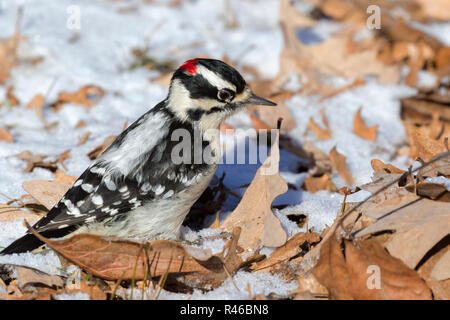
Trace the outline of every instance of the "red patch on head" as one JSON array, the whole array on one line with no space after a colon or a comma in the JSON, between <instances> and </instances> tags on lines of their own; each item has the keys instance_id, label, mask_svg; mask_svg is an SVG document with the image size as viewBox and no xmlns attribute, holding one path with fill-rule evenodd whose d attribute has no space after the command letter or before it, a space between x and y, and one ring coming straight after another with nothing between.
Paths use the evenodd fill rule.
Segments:
<instances>
[{"instance_id":1,"label":"red patch on head","mask_svg":"<svg viewBox=\"0 0 450 320\"><path fill-rule=\"evenodd\" d=\"M191 74L195 74L197 69L196 65L195 64L199 60L195 59L190 59L192 60L187 60L180 68L186 71Z\"/></svg>"}]
</instances>

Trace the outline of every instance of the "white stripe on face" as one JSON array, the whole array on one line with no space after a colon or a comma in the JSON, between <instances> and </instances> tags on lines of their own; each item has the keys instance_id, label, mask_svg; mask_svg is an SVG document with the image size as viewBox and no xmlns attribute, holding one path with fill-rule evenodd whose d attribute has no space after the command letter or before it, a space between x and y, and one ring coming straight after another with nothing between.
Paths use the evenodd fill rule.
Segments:
<instances>
[{"instance_id":1,"label":"white stripe on face","mask_svg":"<svg viewBox=\"0 0 450 320\"><path fill-rule=\"evenodd\" d=\"M231 83L230 82L225 80L219 75L203 66L199 64L197 66L197 70L196 74L199 74L203 76L210 84L214 86L219 90L226 88L231 90L236 93L236 86Z\"/></svg>"}]
</instances>

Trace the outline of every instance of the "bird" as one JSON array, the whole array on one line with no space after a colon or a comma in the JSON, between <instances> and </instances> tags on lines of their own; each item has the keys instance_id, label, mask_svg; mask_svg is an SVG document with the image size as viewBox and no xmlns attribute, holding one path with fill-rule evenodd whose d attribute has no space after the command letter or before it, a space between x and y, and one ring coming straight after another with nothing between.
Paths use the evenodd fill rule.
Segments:
<instances>
[{"instance_id":1,"label":"bird","mask_svg":"<svg viewBox=\"0 0 450 320\"><path fill-rule=\"evenodd\" d=\"M272 106L277 104L255 94L237 70L221 60L200 58L185 61L172 75L167 97L145 113L121 133L115 140L78 178L55 206L32 226L35 231L47 238L66 238L76 234L85 233L150 241L159 239L180 240L181 226L190 209L209 184L218 166L220 151L220 126L227 118L249 106L261 105ZM0 251L1 255L32 251L41 247L44 243L29 232ZM202 158L203 153L210 156Z\"/></svg>"}]
</instances>

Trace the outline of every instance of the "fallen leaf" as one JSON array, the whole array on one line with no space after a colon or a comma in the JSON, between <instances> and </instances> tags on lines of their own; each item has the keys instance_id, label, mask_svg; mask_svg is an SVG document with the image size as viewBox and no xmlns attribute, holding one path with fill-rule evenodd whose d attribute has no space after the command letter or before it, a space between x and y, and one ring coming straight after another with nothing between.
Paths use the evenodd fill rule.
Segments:
<instances>
[{"instance_id":1,"label":"fallen leaf","mask_svg":"<svg viewBox=\"0 0 450 320\"><path fill-rule=\"evenodd\" d=\"M37 286L58 287L63 287L64 283L60 276L54 275L45 274L45 273L28 268L24 267L16 268L17 275L17 279L19 283L19 287L22 289L28 286Z\"/></svg>"},{"instance_id":2,"label":"fallen leaf","mask_svg":"<svg viewBox=\"0 0 450 320\"><path fill-rule=\"evenodd\" d=\"M362 229L355 232L355 237L360 238L369 235L377 234L383 231L396 231L389 238L385 244L385 246L391 255L402 260L409 268L415 268L421 260L433 246L450 233L450 212L448 203L430 200L425 198L420 198L400 187L396 186L379 195L378 201L373 199L363 204L359 210L366 216L374 220L374 223ZM404 190L404 192L397 192L396 190ZM380 203L380 199L386 199Z\"/></svg>"},{"instance_id":3,"label":"fallen leaf","mask_svg":"<svg viewBox=\"0 0 450 320\"><path fill-rule=\"evenodd\" d=\"M72 185L72 183L62 183L50 181L42 180L31 180L29 181L24 181L22 184L23 189L26 191L35 199L49 210L53 208L53 206L59 202L59 201L64 195Z\"/></svg>"},{"instance_id":4,"label":"fallen leaf","mask_svg":"<svg viewBox=\"0 0 450 320\"><path fill-rule=\"evenodd\" d=\"M402 170L396 167L391 164L387 164L378 159L374 159L372 160L371 161L371 165L374 171L376 172L380 172L384 174L402 174L407 171L403 170Z\"/></svg>"},{"instance_id":5,"label":"fallen leaf","mask_svg":"<svg viewBox=\"0 0 450 320\"><path fill-rule=\"evenodd\" d=\"M16 106L20 104L19 100L16 98L13 92L15 87L11 86L7 88L7 92L6 95L10 105L12 106Z\"/></svg>"},{"instance_id":6,"label":"fallen leaf","mask_svg":"<svg viewBox=\"0 0 450 320\"><path fill-rule=\"evenodd\" d=\"M104 290L103 290L96 284L91 285L89 284L85 281L81 281L77 286L79 287L76 289L72 289L67 292L70 294L74 294L80 292L88 294L91 300L107 300L107 295Z\"/></svg>"},{"instance_id":7,"label":"fallen leaf","mask_svg":"<svg viewBox=\"0 0 450 320\"><path fill-rule=\"evenodd\" d=\"M354 119L353 126L353 132L360 137L367 140L376 141L378 125L375 125L371 127L367 127L361 117L361 107L357 112Z\"/></svg>"},{"instance_id":8,"label":"fallen leaf","mask_svg":"<svg viewBox=\"0 0 450 320\"><path fill-rule=\"evenodd\" d=\"M163 275L167 273L187 274L200 281L216 286L220 285L228 276L236 271L242 265L242 260L236 255L237 243L239 236L240 230L233 231L233 237L227 244L221 254L212 256L211 251L181 244L180 242L165 240L158 240L147 243L142 243L118 238L106 237L90 234L78 234L63 240L50 240L43 237L28 225L29 231L65 258L95 276L108 280L140 280Z\"/></svg>"},{"instance_id":9,"label":"fallen leaf","mask_svg":"<svg viewBox=\"0 0 450 320\"><path fill-rule=\"evenodd\" d=\"M43 95L41 94L37 94L37 95L33 97L31 101L26 105L26 108L30 109L34 109L39 119L45 124L47 124L47 123L43 115L42 110L44 106L45 102L45 99Z\"/></svg>"},{"instance_id":10,"label":"fallen leaf","mask_svg":"<svg viewBox=\"0 0 450 320\"><path fill-rule=\"evenodd\" d=\"M337 240L335 236L331 236L321 247L319 261L314 268L313 272L318 281L328 289L330 299L368 299L372 300L386 299L390 300L407 299L431 299L431 291L415 271L409 268L400 260L389 255L379 243L373 240L365 240L354 243L348 240Z\"/></svg>"},{"instance_id":11,"label":"fallen leaf","mask_svg":"<svg viewBox=\"0 0 450 320\"><path fill-rule=\"evenodd\" d=\"M85 126L86 125L84 121L82 120L81 120L76 124L75 128L80 128Z\"/></svg>"},{"instance_id":12,"label":"fallen leaf","mask_svg":"<svg viewBox=\"0 0 450 320\"><path fill-rule=\"evenodd\" d=\"M425 161L429 161L435 156L441 153L446 151L444 144L432 139L427 136L419 129L413 129L413 132L409 135L411 146L411 157L415 158L420 157Z\"/></svg>"},{"instance_id":13,"label":"fallen leaf","mask_svg":"<svg viewBox=\"0 0 450 320\"><path fill-rule=\"evenodd\" d=\"M90 131L86 131L80 138L77 144L77 146L84 145L82 144L86 143L89 138L91 134L91 132Z\"/></svg>"},{"instance_id":14,"label":"fallen leaf","mask_svg":"<svg viewBox=\"0 0 450 320\"><path fill-rule=\"evenodd\" d=\"M334 168L347 184L352 185L354 184L354 179L351 174L347 166L346 162L346 158L343 154L338 153L335 146L330 152L329 157L330 155L330 160Z\"/></svg>"},{"instance_id":15,"label":"fallen leaf","mask_svg":"<svg viewBox=\"0 0 450 320\"><path fill-rule=\"evenodd\" d=\"M254 271L259 270L268 271L267 269L278 263L288 260L292 258L300 253L305 250L304 245L308 246L320 241L320 235L316 233L307 233L299 232L294 235L283 245L277 248L270 256L270 257L255 264L250 267Z\"/></svg>"},{"instance_id":16,"label":"fallen leaf","mask_svg":"<svg viewBox=\"0 0 450 320\"><path fill-rule=\"evenodd\" d=\"M326 190L330 192L335 192L337 189L333 182L331 180L329 175L325 174L324 174L320 176L315 176L311 174L308 174L308 176L305 180L303 185L306 191L313 193L317 192L321 190Z\"/></svg>"},{"instance_id":17,"label":"fallen leaf","mask_svg":"<svg viewBox=\"0 0 450 320\"><path fill-rule=\"evenodd\" d=\"M433 200L446 202L450 202L450 193L444 184L433 183L419 182L421 183L411 184L406 186L405 189L421 197L425 197Z\"/></svg>"},{"instance_id":18,"label":"fallen leaf","mask_svg":"<svg viewBox=\"0 0 450 320\"><path fill-rule=\"evenodd\" d=\"M225 122L223 122L220 127L220 131L225 133L229 132L230 133L234 133L235 131L234 127L229 124Z\"/></svg>"},{"instance_id":19,"label":"fallen leaf","mask_svg":"<svg viewBox=\"0 0 450 320\"><path fill-rule=\"evenodd\" d=\"M339 94L347 91L352 89L366 84L366 81L362 78L357 78L350 84L337 89L324 95L319 99L319 103L321 103L326 99L328 99L335 96Z\"/></svg>"},{"instance_id":20,"label":"fallen leaf","mask_svg":"<svg viewBox=\"0 0 450 320\"><path fill-rule=\"evenodd\" d=\"M77 179L77 177L76 176L72 176L66 175L63 171L59 170L55 171L54 182L62 183L67 184L73 184Z\"/></svg>"},{"instance_id":21,"label":"fallen leaf","mask_svg":"<svg viewBox=\"0 0 450 320\"><path fill-rule=\"evenodd\" d=\"M318 140L326 140L331 139L332 135L331 136L331 132L327 126L327 129L323 129L316 124L312 117L311 116L308 124L308 128L312 130L316 136Z\"/></svg>"},{"instance_id":22,"label":"fallen leaf","mask_svg":"<svg viewBox=\"0 0 450 320\"><path fill-rule=\"evenodd\" d=\"M254 178L241 200L236 209L222 222L221 226L224 230L229 231L236 227L240 227L244 231L239 240L239 246L249 251L254 251L264 246L271 247L278 247L282 245L286 242L286 233L283 229L279 220L274 215L271 209L271 205L274 199L288 190L287 182L278 174L279 156L279 149L278 145L279 137L279 133L274 140L269 156L256 173Z\"/></svg>"},{"instance_id":23,"label":"fallen leaf","mask_svg":"<svg viewBox=\"0 0 450 320\"><path fill-rule=\"evenodd\" d=\"M57 111L61 108L64 103L70 103L80 105L87 107L92 107L96 105L101 99L105 93L103 89L97 86L93 85L87 85L80 88L76 93L71 93L63 92L59 94L56 102L54 103L55 111Z\"/></svg>"},{"instance_id":24,"label":"fallen leaf","mask_svg":"<svg viewBox=\"0 0 450 320\"><path fill-rule=\"evenodd\" d=\"M450 267L449 269L450 263L450 250L447 250L447 251L439 260L435 265L432 270L430 276L431 277L439 281L439 280L443 280L450 279Z\"/></svg>"},{"instance_id":25,"label":"fallen leaf","mask_svg":"<svg viewBox=\"0 0 450 320\"><path fill-rule=\"evenodd\" d=\"M311 294L313 297L316 296L328 296L328 292L326 288L322 285L320 283L313 274L312 272L308 272L307 275L299 276L298 281L298 285L297 294L302 294L303 292L307 292Z\"/></svg>"},{"instance_id":26,"label":"fallen leaf","mask_svg":"<svg viewBox=\"0 0 450 320\"><path fill-rule=\"evenodd\" d=\"M13 138L10 132L6 129L2 128L1 130L0 128L0 141L5 141L11 143L13 143Z\"/></svg>"},{"instance_id":27,"label":"fallen leaf","mask_svg":"<svg viewBox=\"0 0 450 320\"><path fill-rule=\"evenodd\" d=\"M11 205L0 204L0 222L11 221L13 221L19 218L22 218L27 220L28 221L36 221L41 218L41 216L36 214L31 213L21 209L10 206Z\"/></svg>"},{"instance_id":28,"label":"fallen leaf","mask_svg":"<svg viewBox=\"0 0 450 320\"><path fill-rule=\"evenodd\" d=\"M270 132L272 128L255 113L254 112L250 114L250 118L253 128L258 131L261 130L265 130L268 132Z\"/></svg>"},{"instance_id":29,"label":"fallen leaf","mask_svg":"<svg viewBox=\"0 0 450 320\"><path fill-rule=\"evenodd\" d=\"M0 40L0 85L5 84L7 79L9 78L11 74L10 72L15 65L17 65L18 60L17 57L17 49L20 41L25 38L16 32L12 37L6 39Z\"/></svg>"},{"instance_id":30,"label":"fallen leaf","mask_svg":"<svg viewBox=\"0 0 450 320\"><path fill-rule=\"evenodd\" d=\"M56 171L57 167L56 165L57 161L44 161L44 159L48 157L44 155L36 155L28 151L24 151L14 156L17 158L23 160L27 162L27 165L25 169L25 172L32 172L34 168L39 167L48 169L52 171Z\"/></svg>"}]
</instances>

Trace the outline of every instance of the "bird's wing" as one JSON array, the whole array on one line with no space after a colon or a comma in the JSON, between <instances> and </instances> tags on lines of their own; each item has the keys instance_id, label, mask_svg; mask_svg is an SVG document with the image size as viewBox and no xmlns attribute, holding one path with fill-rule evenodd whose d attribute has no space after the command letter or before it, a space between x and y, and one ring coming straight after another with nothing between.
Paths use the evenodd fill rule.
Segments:
<instances>
[{"instance_id":1,"label":"bird's wing","mask_svg":"<svg viewBox=\"0 0 450 320\"><path fill-rule=\"evenodd\" d=\"M165 149L165 142L168 138L169 128L163 127L162 114L149 112L140 118L118 137L115 141L79 178L56 205L49 211L47 215L37 222L33 227L39 232L62 229L85 223L100 221L106 218L116 216L134 209L155 198L171 196L174 192L167 188L170 183L164 187L161 185L163 180L167 178L169 172L175 169L170 166L161 167L163 163L152 160L161 158L161 153L168 153ZM142 166L147 166L145 175Z\"/></svg>"}]
</instances>

